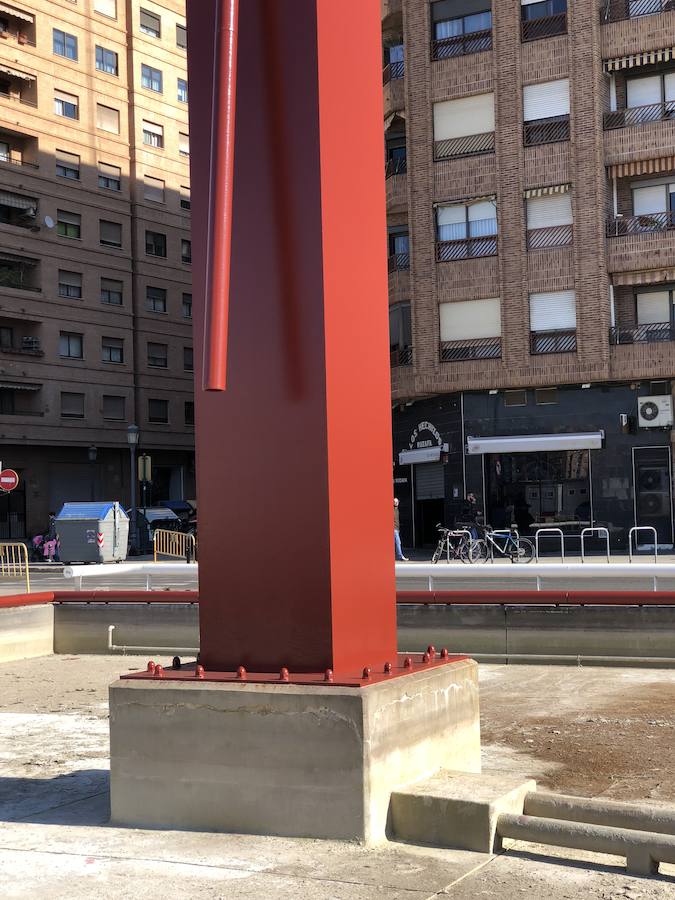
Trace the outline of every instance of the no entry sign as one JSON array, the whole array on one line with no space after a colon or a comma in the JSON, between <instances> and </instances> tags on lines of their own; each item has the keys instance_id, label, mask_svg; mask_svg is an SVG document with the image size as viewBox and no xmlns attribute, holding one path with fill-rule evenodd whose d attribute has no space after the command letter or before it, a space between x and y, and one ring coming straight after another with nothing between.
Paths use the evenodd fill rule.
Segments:
<instances>
[{"instance_id":1,"label":"no entry sign","mask_svg":"<svg viewBox=\"0 0 675 900\"><path fill-rule=\"evenodd\" d=\"M5 492L11 492L19 485L19 477L16 471L9 469L3 469L0 473L0 491Z\"/></svg>"}]
</instances>

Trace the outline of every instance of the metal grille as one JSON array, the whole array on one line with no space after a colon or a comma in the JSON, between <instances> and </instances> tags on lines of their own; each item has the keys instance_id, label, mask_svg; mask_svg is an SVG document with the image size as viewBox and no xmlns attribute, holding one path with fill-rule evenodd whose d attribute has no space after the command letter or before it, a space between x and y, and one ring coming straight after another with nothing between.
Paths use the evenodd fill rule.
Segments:
<instances>
[{"instance_id":1,"label":"metal grille","mask_svg":"<svg viewBox=\"0 0 675 900\"><path fill-rule=\"evenodd\" d=\"M577 346L576 331L553 331L549 332L531 332L531 354L536 354L559 353L576 352Z\"/></svg>"},{"instance_id":2,"label":"metal grille","mask_svg":"<svg viewBox=\"0 0 675 900\"><path fill-rule=\"evenodd\" d=\"M431 58L435 61L491 50L492 46L492 30L488 29L442 39L431 41Z\"/></svg>"},{"instance_id":3,"label":"metal grille","mask_svg":"<svg viewBox=\"0 0 675 900\"><path fill-rule=\"evenodd\" d=\"M440 342L440 361L445 362L452 362L457 361L501 358L502 353L501 338L485 338L478 339L444 342Z\"/></svg>"},{"instance_id":4,"label":"metal grille","mask_svg":"<svg viewBox=\"0 0 675 900\"><path fill-rule=\"evenodd\" d=\"M561 13L561 14L543 17L538 19L528 20L523 20L521 24L521 37L523 42L532 41L566 33L567 31L567 13Z\"/></svg>"},{"instance_id":5,"label":"metal grille","mask_svg":"<svg viewBox=\"0 0 675 900\"><path fill-rule=\"evenodd\" d=\"M448 159L480 154L491 153L495 151L495 136L493 131L481 134L461 137L435 142L434 147L434 156L436 160Z\"/></svg>"},{"instance_id":6,"label":"metal grille","mask_svg":"<svg viewBox=\"0 0 675 900\"><path fill-rule=\"evenodd\" d=\"M388 257L388 271L390 272L404 270L408 270L410 267L410 257L409 253L397 253Z\"/></svg>"},{"instance_id":7,"label":"metal grille","mask_svg":"<svg viewBox=\"0 0 675 900\"><path fill-rule=\"evenodd\" d=\"M646 214L635 216L610 219L607 223L607 237L613 237L662 231L675 227L675 211L666 211L668 212Z\"/></svg>"},{"instance_id":8,"label":"metal grille","mask_svg":"<svg viewBox=\"0 0 675 900\"><path fill-rule=\"evenodd\" d=\"M390 367L395 368L413 365L413 347L406 347L404 348L395 348L390 351Z\"/></svg>"},{"instance_id":9,"label":"metal grille","mask_svg":"<svg viewBox=\"0 0 675 900\"><path fill-rule=\"evenodd\" d=\"M609 329L609 340L611 345L642 343L657 343L675 340L675 328L669 323L654 323L625 327L619 325Z\"/></svg>"},{"instance_id":10,"label":"metal grille","mask_svg":"<svg viewBox=\"0 0 675 900\"><path fill-rule=\"evenodd\" d=\"M524 123L524 146L532 146L539 145L570 140L570 120L569 115L558 116L540 119Z\"/></svg>"},{"instance_id":11,"label":"metal grille","mask_svg":"<svg viewBox=\"0 0 675 900\"><path fill-rule=\"evenodd\" d=\"M389 159L386 163L385 168L385 178L387 179L395 175L407 173L407 156Z\"/></svg>"},{"instance_id":12,"label":"metal grille","mask_svg":"<svg viewBox=\"0 0 675 900\"><path fill-rule=\"evenodd\" d=\"M663 12L675 9L675 0L605 0L601 10L601 22L606 23L619 21Z\"/></svg>"},{"instance_id":13,"label":"metal grille","mask_svg":"<svg viewBox=\"0 0 675 900\"><path fill-rule=\"evenodd\" d=\"M603 124L604 130L613 130L627 127L636 126L658 121L675 119L675 102L671 101L663 103L653 104L643 106L627 108L604 114Z\"/></svg>"},{"instance_id":14,"label":"metal grille","mask_svg":"<svg viewBox=\"0 0 675 900\"><path fill-rule=\"evenodd\" d=\"M436 257L438 262L446 262L472 258L497 256L497 236L480 237L449 241L438 241L436 247Z\"/></svg>"},{"instance_id":15,"label":"metal grille","mask_svg":"<svg viewBox=\"0 0 675 900\"><path fill-rule=\"evenodd\" d=\"M383 70L383 84L386 84L393 80L399 79L404 76L404 60L392 62L386 65Z\"/></svg>"},{"instance_id":16,"label":"metal grille","mask_svg":"<svg viewBox=\"0 0 675 900\"><path fill-rule=\"evenodd\" d=\"M572 242L573 234L573 229L572 225L561 225L544 228L528 230L527 235L527 249L532 250L546 248L552 248L567 245Z\"/></svg>"}]
</instances>

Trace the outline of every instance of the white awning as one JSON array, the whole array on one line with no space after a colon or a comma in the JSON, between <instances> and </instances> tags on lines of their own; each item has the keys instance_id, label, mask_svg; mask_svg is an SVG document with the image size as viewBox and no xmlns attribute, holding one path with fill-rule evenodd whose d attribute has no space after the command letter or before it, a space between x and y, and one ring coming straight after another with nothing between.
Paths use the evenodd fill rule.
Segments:
<instances>
[{"instance_id":1,"label":"white awning","mask_svg":"<svg viewBox=\"0 0 675 900\"><path fill-rule=\"evenodd\" d=\"M29 391L33 392L38 391L42 388L42 384L30 383L22 383L4 382L0 381L0 390L6 390Z\"/></svg>"},{"instance_id":2,"label":"white awning","mask_svg":"<svg viewBox=\"0 0 675 900\"><path fill-rule=\"evenodd\" d=\"M605 72L609 73L625 69L667 62L674 58L675 54L675 48L671 47L652 51L646 51L641 53L610 59L604 61L604 68Z\"/></svg>"},{"instance_id":3,"label":"white awning","mask_svg":"<svg viewBox=\"0 0 675 900\"><path fill-rule=\"evenodd\" d=\"M0 3L0 12L3 12L14 18L22 20L32 24L34 21L34 16L30 14L17 9L10 5L4 3Z\"/></svg>"},{"instance_id":4,"label":"white awning","mask_svg":"<svg viewBox=\"0 0 675 900\"><path fill-rule=\"evenodd\" d=\"M571 187L570 183L563 184L529 189L524 191L524 198L529 199L566 193L570 191Z\"/></svg>"},{"instance_id":5,"label":"white awning","mask_svg":"<svg viewBox=\"0 0 675 900\"><path fill-rule=\"evenodd\" d=\"M419 463L436 462L440 460L441 452L441 448L437 445L436 447L426 448L404 451L399 452L399 465L406 465Z\"/></svg>"},{"instance_id":6,"label":"white awning","mask_svg":"<svg viewBox=\"0 0 675 900\"><path fill-rule=\"evenodd\" d=\"M18 79L30 82L36 80L36 76L13 68L5 65L0 65L0 73L2 73Z\"/></svg>"},{"instance_id":7,"label":"white awning","mask_svg":"<svg viewBox=\"0 0 675 900\"><path fill-rule=\"evenodd\" d=\"M601 449L605 431L586 433L545 434L537 435L498 436L488 437L467 437L467 451L469 455L479 455L499 453L519 453L545 451L554 451L588 449Z\"/></svg>"}]
</instances>

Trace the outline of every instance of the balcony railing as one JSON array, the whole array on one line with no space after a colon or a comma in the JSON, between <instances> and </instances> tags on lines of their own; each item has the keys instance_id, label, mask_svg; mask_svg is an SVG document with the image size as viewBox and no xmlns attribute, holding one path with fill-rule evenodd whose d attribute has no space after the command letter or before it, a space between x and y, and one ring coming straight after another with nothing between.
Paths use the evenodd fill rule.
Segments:
<instances>
[{"instance_id":1,"label":"balcony railing","mask_svg":"<svg viewBox=\"0 0 675 900\"><path fill-rule=\"evenodd\" d=\"M412 366L413 362L413 346L401 348L394 348L390 350L390 364L391 368L396 368L401 367Z\"/></svg>"},{"instance_id":2,"label":"balcony railing","mask_svg":"<svg viewBox=\"0 0 675 900\"><path fill-rule=\"evenodd\" d=\"M669 101L667 102L636 107L632 107L609 112L604 115L603 124L604 130L612 130L641 125L666 120L675 120L675 102Z\"/></svg>"},{"instance_id":3,"label":"balcony railing","mask_svg":"<svg viewBox=\"0 0 675 900\"><path fill-rule=\"evenodd\" d=\"M494 359L501 358L502 352L501 338L487 338L440 342L440 362L450 362L472 360Z\"/></svg>"},{"instance_id":4,"label":"balcony railing","mask_svg":"<svg viewBox=\"0 0 675 900\"><path fill-rule=\"evenodd\" d=\"M533 229L527 231L527 250L533 250L547 248L553 248L568 245L572 242L573 234L573 229L572 225L562 225L545 228Z\"/></svg>"},{"instance_id":5,"label":"balcony railing","mask_svg":"<svg viewBox=\"0 0 675 900\"><path fill-rule=\"evenodd\" d=\"M431 41L431 59L436 61L492 50L492 30L490 29Z\"/></svg>"},{"instance_id":6,"label":"balcony railing","mask_svg":"<svg viewBox=\"0 0 675 900\"><path fill-rule=\"evenodd\" d=\"M385 167L385 178L387 179L395 175L404 174L407 172L407 157L398 157L387 160Z\"/></svg>"},{"instance_id":7,"label":"balcony railing","mask_svg":"<svg viewBox=\"0 0 675 900\"><path fill-rule=\"evenodd\" d=\"M493 131L481 134L461 137L435 142L434 147L434 160L450 159L489 153L493 153L495 149L495 136Z\"/></svg>"},{"instance_id":8,"label":"balcony railing","mask_svg":"<svg viewBox=\"0 0 675 900\"><path fill-rule=\"evenodd\" d=\"M16 40L19 44L34 47L36 46L36 42L25 33L17 29L10 29L9 31L0 31L0 39L6 40L9 39Z\"/></svg>"},{"instance_id":9,"label":"balcony railing","mask_svg":"<svg viewBox=\"0 0 675 900\"><path fill-rule=\"evenodd\" d=\"M396 253L389 256L388 261L388 271L391 272L405 270L410 270L410 255L407 253Z\"/></svg>"},{"instance_id":10,"label":"balcony railing","mask_svg":"<svg viewBox=\"0 0 675 900\"><path fill-rule=\"evenodd\" d=\"M383 70L383 86L393 80L399 79L404 77L404 60L392 62L386 65Z\"/></svg>"},{"instance_id":11,"label":"balcony railing","mask_svg":"<svg viewBox=\"0 0 675 900\"><path fill-rule=\"evenodd\" d=\"M675 211L666 211L668 212L655 213L626 217L621 217L608 220L607 225L607 236L612 237L664 231L675 227Z\"/></svg>"},{"instance_id":12,"label":"balcony railing","mask_svg":"<svg viewBox=\"0 0 675 900\"><path fill-rule=\"evenodd\" d=\"M675 9L675 0L605 0L601 9L601 23L608 23L630 19L659 13Z\"/></svg>"},{"instance_id":13,"label":"balcony railing","mask_svg":"<svg viewBox=\"0 0 675 900\"><path fill-rule=\"evenodd\" d=\"M9 154L4 153L0 153L0 163L23 167L27 167L35 169L39 168L38 164L26 161L19 157L14 157Z\"/></svg>"},{"instance_id":14,"label":"balcony railing","mask_svg":"<svg viewBox=\"0 0 675 900\"><path fill-rule=\"evenodd\" d=\"M568 114L554 117L540 119L524 123L523 136L524 146L533 146L566 141L570 141L570 119Z\"/></svg>"},{"instance_id":15,"label":"balcony railing","mask_svg":"<svg viewBox=\"0 0 675 900\"><path fill-rule=\"evenodd\" d=\"M0 289L2 287L35 292L41 292L41 287L34 286L28 283L26 273L17 269L0 268Z\"/></svg>"},{"instance_id":16,"label":"balcony railing","mask_svg":"<svg viewBox=\"0 0 675 900\"><path fill-rule=\"evenodd\" d=\"M436 258L438 262L448 262L476 258L496 256L498 252L497 245L497 235L451 240L438 241L436 245Z\"/></svg>"},{"instance_id":17,"label":"balcony railing","mask_svg":"<svg viewBox=\"0 0 675 900\"><path fill-rule=\"evenodd\" d=\"M609 329L609 341L611 345L619 345L639 343L657 343L675 341L675 326L669 323L652 323L644 325L624 326L616 326Z\"/></svg>"},{"instance_id":18,"label":"balcony railing","mask_svg":"<svg viewBox=\"0 0 675 900\"><path fill-rule=\"evenodd\" d=\"M565 330L562 331L531 332L531 342L530 347L531 353L536 355L541 354L576 352L577 346L576 330Z\"/></svg>"},{"instance_id":19,"label":"balcony railing","mask_svg":"<svg viewBox=\"0 0 675 900\"><path fill-rule=\"evenodd\" d=\"M528 42L567 33L567 13L560 14L529 20L523 20L521 23L521 38L523 42Z\"/></svg>"}]
</instances>

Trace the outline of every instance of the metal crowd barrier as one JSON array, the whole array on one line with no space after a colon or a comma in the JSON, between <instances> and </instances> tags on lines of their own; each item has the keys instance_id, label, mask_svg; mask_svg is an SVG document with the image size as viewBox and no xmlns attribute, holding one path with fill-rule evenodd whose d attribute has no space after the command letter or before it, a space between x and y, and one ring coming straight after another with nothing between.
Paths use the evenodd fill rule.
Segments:
<instances>
[{"instance_id":1,"label":"metal crowd barrier","mask_svg":"<svg viewBox=\"0 0 675 900\"><path fill-rule=\"evenodd\" d=\"M26 593L30 593L30 579L27 547L24 543L18 542L2 542L0 545L0 578L25 578Z\"/></svg>"},{"instance_id":2,"label":"metal crowd barrier","mask_svg":"<svg viewBox=\"0 0 675 900\"><path fill-rule=\"evenodd\" d=\"M158 562L158 556L168 556L173 558L184 559L189 563L196 562L196 541L194 535L163 529L155 529L153 537L153 551L154 561Z\"/></svg>"}]
</instances>

